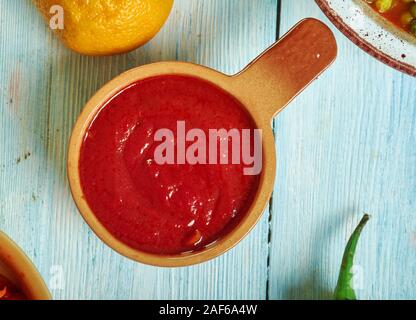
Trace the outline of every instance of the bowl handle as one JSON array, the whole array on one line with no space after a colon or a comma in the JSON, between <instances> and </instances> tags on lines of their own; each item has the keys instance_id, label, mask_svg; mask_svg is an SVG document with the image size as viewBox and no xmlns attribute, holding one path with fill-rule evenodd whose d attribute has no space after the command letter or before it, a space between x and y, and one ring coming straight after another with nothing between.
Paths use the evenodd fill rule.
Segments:
<instances>
[{"instance_id":1,"label":"bowl handle","mask_svg":"<svg viewBox=\"0 0 416 320\"><path fill-rule=\"evenodd\" d=\"M324 23L311 17L300 22L283 37L252 62L242 71L234 77L237 88L247 96L260 114L265 116L267 121L269 121L331 64L335 60L337 53L337 45L333 33Z\"/></svg>"}]
</instances>

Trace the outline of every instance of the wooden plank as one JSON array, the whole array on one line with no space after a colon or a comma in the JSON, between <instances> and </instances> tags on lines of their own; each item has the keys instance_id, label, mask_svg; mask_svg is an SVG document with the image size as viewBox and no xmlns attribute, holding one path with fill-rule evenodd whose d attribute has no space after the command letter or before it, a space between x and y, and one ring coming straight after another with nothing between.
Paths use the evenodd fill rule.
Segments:
<instances>
[{"instance_id":1,"label":"wooden plank","mask_svg":"<svg viewBox=\"0 0 416 320\"><path fill-rule=\"evenodd\" d=\"M343 249L349 236L364 211L372 214L372 218L365 230L359 245L356 259L358 276L359 299L416 299L416 244L415 240L416 222L416 80L387 67L358 49L333 27L339 44L339 56L335 65L285 110L275 121L278 157L278 173L272 208L272 240L270 254L269 297L273 299L305 299L330 297L335 286ZM288 1L282 1L281 25L282 33L303 17L313 16L328 22L313 1L306 0Z\"/></svg>"},{"instance_id":2,"label":"wooden plank","mask_svg":"<svg viewBox=\"0 0 416 320\"><path fill-rule=\"evenodd\" d=\"M30 1L0 1L0 101L1 115L0 138L2 142L0 149L0 228L9 234L28 254L52 288L53 296L58 299L112 299L179 299L183 298L206 299L228 298L243 299L266 298L268 243L268 218L267 213L253 232L236 249L213 261L197 266L179 269L161 269L142 265L123 258L101 243L81 219L71 199L66 179L65 166L67 143L73 124L83 105L99 87L116 75L132 67L159 60L181 60L201 63L227 73L235 73L275 40L277 0L252 1L248 0L175 0L175 6L167 24L154 40L144 47L131 53L114 57L98 58L84 57L66 50L46 27ZM64 282L60 288L52 276L62 268Z\"/></svg>"}]
</instances>

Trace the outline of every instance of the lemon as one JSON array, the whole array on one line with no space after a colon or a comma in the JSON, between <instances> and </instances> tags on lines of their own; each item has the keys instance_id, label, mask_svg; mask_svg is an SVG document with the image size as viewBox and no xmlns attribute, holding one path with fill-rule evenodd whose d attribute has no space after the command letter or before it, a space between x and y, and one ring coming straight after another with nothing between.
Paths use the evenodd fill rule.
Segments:
<instances>
[{"instance_id":1,"label":"lemon","mask_svg":"<svg viewBox=\"0 0 416 320\"><path fill-rule=\"evenodd\" d=\"M91 55L109 55L127 52L143 45L156 35L167 19L172 8L173 0L59 0L33 0L48 22L53 18L55 8L63 9L63 28L55 30L61 40L71 49L82 54Z\"/></svg>"}]
</instances>

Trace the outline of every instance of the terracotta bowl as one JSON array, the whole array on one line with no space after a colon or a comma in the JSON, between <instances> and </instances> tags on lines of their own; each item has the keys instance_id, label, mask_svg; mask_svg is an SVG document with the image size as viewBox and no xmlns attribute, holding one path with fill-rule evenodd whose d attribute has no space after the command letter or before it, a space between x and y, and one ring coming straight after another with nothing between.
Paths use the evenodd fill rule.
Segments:
<instances>
[{"instance_id":1,"label":"terracotta bowl","mask_svg":"<svg viewBox=\"0 0 416 320\"><path fill-rule=\"evenodd\" d=\"M47 300L51 299L51 295L41 276L32 263L22 250L11 240L4 233L0 232L0 274L9 280L18 288L31 300Z\"/></svg>"},{"instance_id":2,"label":"terracotta bowl","mask_svg":"<svg viewBox=\"0 0 416 320\"><path fill-rule=\"evenodd\" d=\"M163 266L182 266L196 264L213 258L227 251L239 242L254 226L259 219L269 200L274 184L276 159L274 139L271 124L273 117L281 110L301 91L333 62L336 56L337 48L334 36L327 26L315 19L306 19L298 24L285 36L239 73L233 76L228 76L203 66L178 62L165 62L152 64L133 69L115 78L98 91L85 106L75 125L70 141L67 167L69 180L73 197L82 216L94 231L105 243L118 252L134 260L152 265ZM84 197L78 169L80 150L87 129L100 108L114 95L131 84L148 77L167 75L184 75L205 80L224 90L233 96L245 106L257 125L263 132L263 164L259 188L247 213L233 230L215 242L197 251L174 255L159 255L142 252L130 247L116 239L100 222L95 216Z\"/></svg>"},{"instance_id":3,"label":"terracotta bowl","mask_svg":"<svg viewBox=\"0 0 416 320\"><path fill-rule=\"evenodd\" d=\"M338 29L345 34L348 38L362 49L382 62L400 71L416 77L416 39L415 37L400 29L384 18L370 7L364 0L316 0L317 4Z\"/></svg>"}]
</instances>

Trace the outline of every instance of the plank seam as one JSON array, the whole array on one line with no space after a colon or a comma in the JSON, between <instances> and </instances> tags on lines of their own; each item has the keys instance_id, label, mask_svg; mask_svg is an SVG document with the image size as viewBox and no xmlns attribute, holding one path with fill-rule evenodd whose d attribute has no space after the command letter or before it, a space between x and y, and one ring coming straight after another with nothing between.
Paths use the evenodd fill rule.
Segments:
<instances>
[{"instance_id":1,"label":"plank seam","mask_svg":"<svg viewBox=\"0 0 416 320\"><path fill-rule=\"evenodd\" d=\"M267 272L266 281L266 300L270 300L270 260L271 252L272 230L272 225L273 203L273 198L274 190L269 201L269 206L268 229L268 250L266 268ZM280 37L280 32L281 26L280 22L281 10L282 9L281 4L282 0L278 0L276 8L277 12L276 13L276 33L275 40L277 41ZM275 122L273 119L272 124L272 128L274 136L276 135L275 128Z\"/></svg>"}]
</instances>

